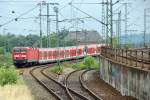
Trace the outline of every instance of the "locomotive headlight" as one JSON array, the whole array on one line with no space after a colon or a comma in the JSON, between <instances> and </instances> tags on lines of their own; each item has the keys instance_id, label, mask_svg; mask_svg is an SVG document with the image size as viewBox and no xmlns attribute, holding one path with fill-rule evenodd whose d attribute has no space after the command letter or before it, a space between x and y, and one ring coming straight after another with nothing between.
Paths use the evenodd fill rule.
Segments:
<instances>
[{"instance_id":1,"label":"locomotive headlight","mask_svg":"<svg viewBox=\"0 0 150 100\"><path fill-rule=\"evenodd\" d=\"M25 58L26 56L27 55L22 55L21 57Z\"/></svg>"}]
</instances>

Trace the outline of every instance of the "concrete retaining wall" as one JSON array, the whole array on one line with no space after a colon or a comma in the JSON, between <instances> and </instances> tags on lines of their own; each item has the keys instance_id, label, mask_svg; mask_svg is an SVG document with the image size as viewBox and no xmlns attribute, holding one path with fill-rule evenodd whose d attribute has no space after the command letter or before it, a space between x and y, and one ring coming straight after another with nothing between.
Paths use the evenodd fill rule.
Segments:
<instances>
[{"instance_id":1,"label":"concrete retaining wall","mask_svg":"<svg viewBox=\"0 0 150 100\"><path fill-rule=\"evenodd\" d=\"M144 71L132 68L119 64L114 63L110 60L104 57L100 57L101 62L100 67L100 78L102 79L109 84L115 88L119 91L120 91L122 95L132 96L140 100L150 100L150 72L148 71Z\"/></svg>"}]
</instances>

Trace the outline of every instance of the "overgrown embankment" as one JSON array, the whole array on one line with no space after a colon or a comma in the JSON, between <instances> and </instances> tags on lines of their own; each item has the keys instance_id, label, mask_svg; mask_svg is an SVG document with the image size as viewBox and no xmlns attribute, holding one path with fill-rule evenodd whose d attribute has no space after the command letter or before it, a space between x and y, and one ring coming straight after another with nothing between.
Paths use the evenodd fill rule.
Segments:
<instances>
[{"instance_id":1,"label":"overgrown embankment","mask_svg":"<svg viewBox=\"0 0 150 100\"><path fill-rule=\"evenodd\" d=\"M61 73L65 72L66 68L68 71L68 68L71 70L86 69L94 69L98 70L99 68L99 64L97 59L91 56L86 56L82 61L78 62L71 63L67 62L60 64L60 66L56 65L51 68L50 69L51 72L58 74L63 74Z\"/></svg>"},{"instance_id":2,"label":"overgrown embankment","mask_svg":"<svg viewBox=\"0 0 150 100\"><path fill-rule=\"evenodd\" d=\"M3 100L33 100L33 98L29 90L28 91L28 87L25 85L23 80L21 76L19 76L18 72L13 64L11 56L11 54L8 54L5 56L1 54L0 55L0 98Z\"/></svg>"},{"instance_id":3,"label":"overgrown embankment","mask_svg":"<svg viewBox=\"0 0 150 100\"><path fill-rule=\"evenodd\" d=\"M0 57L0 85L3 86L9 84L16 84L18 79L19 79L19 77L18 73L12 63L11 55L9 54L5 56L1 54Z\"/></svg>"}]
</instances>

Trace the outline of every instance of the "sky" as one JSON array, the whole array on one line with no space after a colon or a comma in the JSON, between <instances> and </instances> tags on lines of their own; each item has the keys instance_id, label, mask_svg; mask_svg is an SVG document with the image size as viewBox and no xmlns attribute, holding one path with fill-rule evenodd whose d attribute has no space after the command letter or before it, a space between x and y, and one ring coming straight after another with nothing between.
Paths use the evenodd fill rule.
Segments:
<instances>
[{"instance_id":1,"label":"sky","mask_svg":"<svg viewBox=\"0 0 150 100\"><path fill-rule=\"evenodd\" d=\"M4 34L3 32L5 28L5 33L10 33L20 35L36 34L39 35L39 6L36 5L41 1L39 0L0 0L0 25L2 25L15 18L16 18L22 14L23 14L17 21L14 20L7 24L1 27L0 28L0 34ZM125 13L124 14L125 10L123 3L129 3L128 6L128 11L127 18L128 16L128 21L127 26L128 24L128 30L138 30L135 32L128 32L128 34L138 33L136 34L138 34L143 32L144 28L144 9L150 8L150 0L120 0L120 2L113 6L113 13L117 13L121 10L122 13L121 18L124 19ZM50 3L52 2L59 3L59 20L77 18L88 17L88 16L75 9L69 5L67 4L71 2L74 3L91 3L102 2L102 0L48 0L44 2ZM101 34L101 30L102 24L95 20L90 18L91 19L84 19L84 21L80 21L64 22L59 23L59 30L63 29L64 28L71 30L80 30L84 29L91 30L97 30ZM83 11L91 15L99 20L101 20L102 12L102 6L99 4L94 4L96 5L91 4L87 5L83 4L72 4L77 7ZM46 17L42 17L42 29L43 35L46 35ZM148 18L149 15L150 17L150 10L147 10L147 33L148 31L150 33L149 25L150 23L150 18ZM55 21L51 21L51 23L50 28L51 32L55 32L56 28L55 27ZM46 15L46 6L42 5L42 15ZM53 10L54 5L50 5L50 14L54 15L55 14ZM124 29L125 23L123 20L121 24L122 34L124 34ZM113 20L117 19L117 15L113 15ZM49 18L52 20L55 20L55 16ZM32 12L25 14L29 9ZM114 25L114 34L115 32L115 23ZM118 0L113 0L114 3ZM33 10L30 9L36 8ZM31 2L26 2L29 1Z\"/></svg>"}]
</instances>

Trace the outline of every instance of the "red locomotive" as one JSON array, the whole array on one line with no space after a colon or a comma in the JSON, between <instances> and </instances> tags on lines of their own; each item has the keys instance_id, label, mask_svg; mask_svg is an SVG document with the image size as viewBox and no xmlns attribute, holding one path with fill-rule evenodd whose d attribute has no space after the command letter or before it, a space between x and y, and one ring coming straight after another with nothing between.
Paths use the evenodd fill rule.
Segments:
<instances>
[{"instance_id":1,"label":"red locomotive","mask_svg":"<svg viewBox=\"0 0 150 100\"><path fill-rule=\"evenodd\" d=\"M85 56L86 54L89 55L97 55L101 53L101 47L106 46L103 44L90 44L92 45L83 46L85 45L75 46L67 47L51 48L40 48L24 47L15 47L13 50L13 59L14 65L18 66L25 65L30 65L46 63L55 62L57 59L62 60L67 60L77 58L75 57L81 58Z\"/></svg>"}]
</instances>

